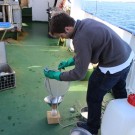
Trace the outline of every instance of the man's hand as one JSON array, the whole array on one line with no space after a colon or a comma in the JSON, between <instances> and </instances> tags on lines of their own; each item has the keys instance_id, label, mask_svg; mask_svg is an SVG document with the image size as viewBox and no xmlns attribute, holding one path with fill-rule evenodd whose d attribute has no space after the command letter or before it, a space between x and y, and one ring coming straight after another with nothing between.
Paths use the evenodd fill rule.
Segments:
<instances>
[{"instance_id":1,"label":"man's hand","mask_svg":"<svg viewBox=\"0 0 135 135\"><path fill-rule=\"evenodd\" d=\"M67 68L67 62L65 61L64 61L60 62L60 64L58 66L58 70L65 69L66 66Z\"/></svg>"},{"instance_id":2,"label":"man's hand","mask_svg":"<svg viewBox=\"0 0 135 135\"><path fill-rule=\"evenodd\" d=\"M74 60L75 59L71 58L66 61L59 62L61 63L58 65L58 70L65 69L65 67L72 66L75 64Z\"/></svg>"},{"instance_id":3,"label":"man's hand","mask_svg":"<svg viewBox=\"0 0 135 135\"><path fill-rule=\"evenodd\" d=\"M61 72L59 71L48 70L48 72L45 68L44 71L44 75L49 78L52 79L60 80L60 76Z\"/></svg>"}]
</instances>

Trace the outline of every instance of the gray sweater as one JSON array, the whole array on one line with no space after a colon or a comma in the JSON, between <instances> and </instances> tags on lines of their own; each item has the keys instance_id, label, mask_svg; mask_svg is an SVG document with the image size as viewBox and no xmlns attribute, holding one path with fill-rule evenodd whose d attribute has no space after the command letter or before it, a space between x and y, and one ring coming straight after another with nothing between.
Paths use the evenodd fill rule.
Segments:
<instances>
[{"instance_id":1,"label":"gray sweater","mask_svg":"<svg viewBox=\"0 0 135 135\"><path fill-rule=\"evenodd\" d=\"M112 67L117 66L123 63L128 59L131 52L131 50L130 46L117 35L112 29L105 25L97 21L90 19L85 19L81 21L79 20L76 22L75 29L72 37L73 41L74 48L75 52L75 58L74 56L75 62L75 68L69 71L65 72L63 72L60 76L61 81L71 81L80 80L84 78L88 69L89 62L94 64L99 63L98 65L102 67Z\"/></svg>"}]
</instances>

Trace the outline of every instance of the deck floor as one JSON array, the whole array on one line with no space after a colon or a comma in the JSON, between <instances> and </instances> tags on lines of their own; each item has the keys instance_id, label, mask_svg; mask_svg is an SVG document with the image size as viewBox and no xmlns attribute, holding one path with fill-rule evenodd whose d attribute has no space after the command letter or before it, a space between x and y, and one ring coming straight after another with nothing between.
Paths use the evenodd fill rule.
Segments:
<instances>
[{"instance_id":1,"label":"deck floor","mask_svg":"<svg viewBox=\"0 0 135 135\"><path fill-rule=\"evenodd\" d=\"M27 23L23 28L23 32L19 37L18 41L12 41L6 44L6 48L7 62L12 68L15 72L16 76L16 88L11 89L2 91L0 91L0 135L60 135L69 135L70 131L75 125L76 121L80 118L80 109L86 105L85 99L87 87L87 81L76 81L70 83L70 87L58 109L59 109L61 116L60 124L50 125L47 123L46 112L51 109L49 105L44 102L44 97L48 96L47 90L44 85L44 76L43 71L44 67L48 67L53 69L57 69L57 66L61 60L67 59L74 54L67 50L67 47L59 46L57 44L57 40L55 39L48 38L47 29L47 24L38 22L34 22L32 23ZM71 113L69 110L71 106L75 108L75 113ZM69 71L69 68L65 69ZM67 126L65 129L63 126ZM72 125L68 127L67 125Z\"/></svg>"}]
</instances>

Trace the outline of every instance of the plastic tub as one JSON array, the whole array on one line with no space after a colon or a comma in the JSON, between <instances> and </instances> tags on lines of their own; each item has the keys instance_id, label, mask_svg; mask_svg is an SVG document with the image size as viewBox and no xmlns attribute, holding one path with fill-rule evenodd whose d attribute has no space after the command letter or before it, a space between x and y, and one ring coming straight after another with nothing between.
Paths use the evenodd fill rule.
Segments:
<instances>
[{"instance_id":1,"label":"plastic tub","mask_svg":"<svg viewBox=\"0 0 135 135\"><path fill-rule=\"evenodd\" d=\"M93 135L91 133L84 129L79 127L72 129L70 135Z\"/></svg>"},{"instance_id":2,"label":"plastic tub","mask_svg":"<svg viewBox=\"0 0 135 135\"><path fill-rule=\"evenodd\" d=\"M131 131L135 128L135 107L131 105L127 102L127 99L117 99L110 101L109 104L108 104L103 116L102 120L101 129L101 135L133 135L134 132L135 134L135 131Z\"/></svg>"}]
</instances>

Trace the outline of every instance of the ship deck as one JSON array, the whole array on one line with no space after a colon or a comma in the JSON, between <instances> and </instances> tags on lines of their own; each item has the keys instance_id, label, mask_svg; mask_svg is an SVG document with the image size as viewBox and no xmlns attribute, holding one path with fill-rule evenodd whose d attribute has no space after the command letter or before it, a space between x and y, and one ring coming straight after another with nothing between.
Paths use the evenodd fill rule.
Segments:
<instances>
[{"instance_id":1,"label":"ship deck","mask_svg":"<svg viewBox=\"0 0 135 135\"><path fill-rule=\"evenodd\" d=\"M82 107L86 106L86 102L85 97L86 97L87 85L88 81L76 81L70 82L70 86L61 103L58 107L61 117L60 124L48 124L47 121L47 114L46 116L47 111L51 110L50 106L44 102L44 98L49 95L46 88L45 89L44 80L45 78L42 70L46 67L53 69L57 69L59 62L63 60L73 56L73 53L69 51L67 47L58 45L58 39L48 38L48 27L47 23L35 22L29 23L23 23L23 32L19 36L17 41L9 39L7 40L6 47L7 62L12 68L15 72L16 80L16 87L11 89L0 91L0 135L61 135L69 135L71 129L75 127L77 121L81 119L80 110ZM76 108L73 114L68 110L72 107ZM107 100L111 98L110 94L106 98ZM72 67L65 69L68 70Z\"/></svg>"}]
</instances>

